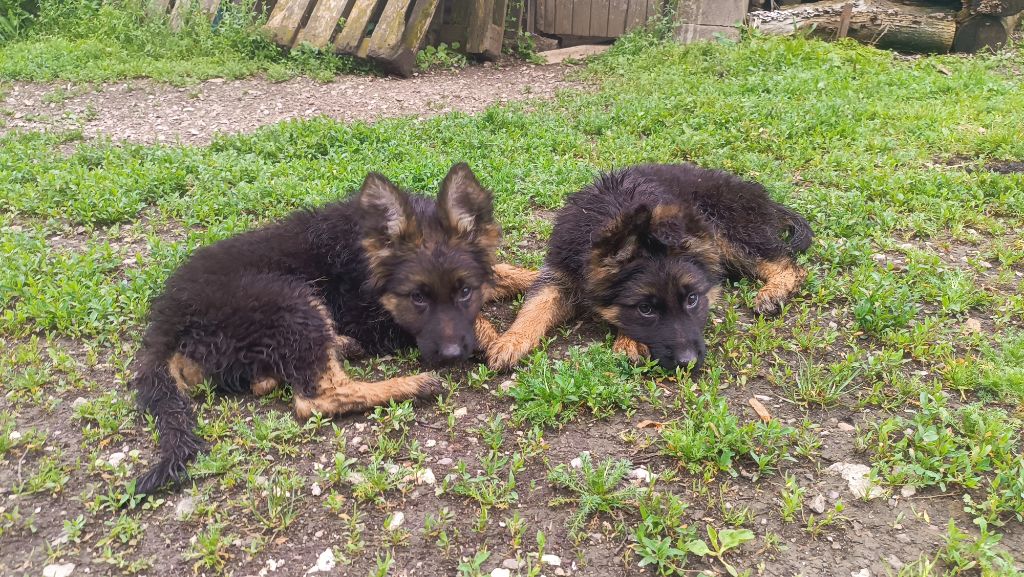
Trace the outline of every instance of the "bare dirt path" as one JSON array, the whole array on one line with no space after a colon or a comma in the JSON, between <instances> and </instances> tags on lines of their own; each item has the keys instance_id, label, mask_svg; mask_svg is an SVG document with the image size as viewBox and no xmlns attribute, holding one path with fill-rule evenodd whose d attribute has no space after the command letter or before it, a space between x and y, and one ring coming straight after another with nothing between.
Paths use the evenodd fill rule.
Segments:
<instances>
[{"instance_id":1,"label":"bare dirt path","mask_svg":"<svg viewBox=\"0 0 1024 577\"><path fill-rule=\"evenodd\" d=\"M476 66L460 70L433 72L405 79L364 76L342 76L327 84L301 77L276 84L261 78L238 80L213 79L193 86L177 87L146 80L138 80L96 85L76 85L64 83L13 83L0 105L6 125L0 122L0 134L11 130L82 129L86 139L104 135L118 141L204 145L217 133L244 133L285 120L326 116L344 121L365 121L404 116L431 116L452 111L477 112L492 104L519 100L552 98L558 90L579 85L566 79L567 66L541 66L518 63Z\"/></svg>"}]
</instances>

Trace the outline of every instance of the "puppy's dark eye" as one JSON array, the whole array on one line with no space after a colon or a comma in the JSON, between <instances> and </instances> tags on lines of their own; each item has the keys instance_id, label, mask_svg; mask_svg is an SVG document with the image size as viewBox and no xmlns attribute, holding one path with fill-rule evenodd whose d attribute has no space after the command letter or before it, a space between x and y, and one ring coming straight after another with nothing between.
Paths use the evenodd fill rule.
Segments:
<instances>
[{"instance_id":1,"label":"puppy's dark eye","mask_svg":"<svg viewBox=\"0 0 1024 577\"><path fill-rule=\"evenodd\" d=\"M418 291L413 291L410 295L412 302L417 305L423 305L426 303L426 299L422 292Z\"/></svg>"},{"instance_id":2,"label":"puppy's dark eye","mask_svg":"<svg viewBox=\"0 0 1024 577\"><path fill-rule=\"evenodd\" d=\"M461 289L459 293L459 298L464 301L469 299L472 293L472 289L467 286Z\"/></svg>"},{"instance_id":3,"label":"puppy's dark eye","mask_svg":"<svg viewBox=\"0 0 1024 577\"><path fill-rule=\"evenodd\" d=\"M652 306L647 303L640 303L637 307L638 312L643 316L648 317L654 315L654 310Z\"/></svg>"},{"instance_id":4,"label":"puppy's dark eye","mask_svg":"<svg viewBox=\"0 0 1024 577\"><path fill-rule=\"evenodd\" d=\"M697 306L700 301L700 297L697 293L692 293L688 295L686 302L686 307L691 309Z\"/></svg>"}]
</instances>

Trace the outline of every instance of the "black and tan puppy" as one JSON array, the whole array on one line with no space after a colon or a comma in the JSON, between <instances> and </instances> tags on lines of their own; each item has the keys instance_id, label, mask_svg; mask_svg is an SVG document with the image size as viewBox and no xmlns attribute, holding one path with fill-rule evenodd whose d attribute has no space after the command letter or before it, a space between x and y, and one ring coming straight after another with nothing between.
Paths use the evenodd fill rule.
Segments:
<instances>
[{"instance_id":1,"label":"black and tan puppy","mask_svg":"<svg viewBox=\"0 0 1024 577\"><path fill-rule=\"evenodd\" d=\"M533 272L493 263L501 232L493 217L491 196L465 164L457 164L447 174L436 200L405 193L379 174L368 174L357 198L331 204L317 210L297 212L279 222L202 248L170 276L162 294L153 301L133 384L141 409L155 415L161 460L137 482L136 490L148 494L167 482L179 480L200 448L188 391L207 378L221 391L265 395L284 382L292 385L296 415L303 420L315 412L330 415L359 411L393 400L433 396L440 390L437 376L425 373L373 383L355 381L343 371L340 359L360 351L377 354L415 345L429 364L465 359L477 348L476 329L489 339L496 333L478 314L484 301L523 292L537 276Z\"/></svg>"},{"instance_id":2,"label":"black and tan puppy","mask_svg":"<svg viewBox=\"0 0 1024 577\"><path fill-rule=\"evenodd\" d=\"M548 247L545 264L511 328L488 346L488 364L495 369L508 369L539 343L546 332L580 312L594 312L618 330L615 348L638 360L648 355L667 368L702 364L706 349L702 332L725 275L752 277L764 282L756 298L755 309L761 314L776 314L807 276L794 260L794 255L807 249L813 236L805 218L771 200L762 186L725 172L680 163L676 165L641 165L602 176L592 185L570 196L557 218Z\"/></svg>"}]
</instances>

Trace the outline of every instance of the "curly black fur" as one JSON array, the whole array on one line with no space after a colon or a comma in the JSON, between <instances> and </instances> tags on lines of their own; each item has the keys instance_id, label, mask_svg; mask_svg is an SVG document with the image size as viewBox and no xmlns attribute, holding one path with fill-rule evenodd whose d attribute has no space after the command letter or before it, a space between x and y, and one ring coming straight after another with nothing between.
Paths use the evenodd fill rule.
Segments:
<instances>
[{"instance_id":1,"label":"curly black fur","mask_svg":"<svg viewBox=\"0 0 1024 577\"><path fill-rule=\"evenodd\" d=\"M203 445L194 432L195 416L181 381L186 380L171 359L185 359L223 392L246 392L261 378L290 383L297 398L316 399L319 384L334 356L339 334L354 339L367 353L380 354L417 344L428 363L464 359L476 348L473 324L482 303L481 288L491 281L493 257L501 231L493 220L490 193L483 189L464 163L453 167L436 200L404 193L378 174L369 174L358 197L295 213L276 223L199 249L167 279L164 291L152 302L149 323L137 361L133 384L141 410L154 414L159 434L160 461L136 483L138 492L149 493L169 481L178 481Z\"/></svg>"},{"instance_id":2,"label":"curly black fur","mask_svg":"<svg viewBox=\"0 0 1024 577\"><path fill-rule=\"evenodd\" d=\"M774 312L803 278L803 271L792 261L795 254L808 248L813 235L805 218L772 200L761 185L718 170L710 170L687 164L634 166L600 176L593 184L570 196L557 216L540 280L532 287L522 310L531 317L518 320L488 353L494 368L506 368L516 361L538 335L530 333L529 325L549 325L586 310L596 313L618 329L620 335L647 347L651 357L667 368L702 363L705 352L703 329L711 305L725 276L768 277L790 275L785 289L769 288L759 303L760 312ZM550 312L530 304L546 299Z\"/></svg>"}]
</instances>

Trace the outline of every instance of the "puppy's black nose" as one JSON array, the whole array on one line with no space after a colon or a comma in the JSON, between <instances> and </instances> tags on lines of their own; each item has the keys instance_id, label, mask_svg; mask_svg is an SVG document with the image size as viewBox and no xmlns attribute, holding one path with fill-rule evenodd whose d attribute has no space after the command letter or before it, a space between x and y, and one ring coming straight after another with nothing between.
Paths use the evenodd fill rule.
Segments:
<instances>
[{"instance_id":1,"label":"puppy's black nose","mask_svg":"<svg viewBox=\"0 0 1024 577\"><path fill-rule=\"evenodd\" d=\"M687 367L693 364L699 363L699 357L697 353L693 351L684 351L676 354L675 361L677 366Z\"/></svg>"},{"instance_id":2,"label":"puppy's black nose","mask_svg":"<svg viewBox=\"0 0 1024 577\"><path fill-rule=\"evenodd\" d=\"M464 356L465 349L458 343L450 343L441 346L439 353L440 359L443 361L452 361L462 359Z\"/></svg>"}]
</instances>

